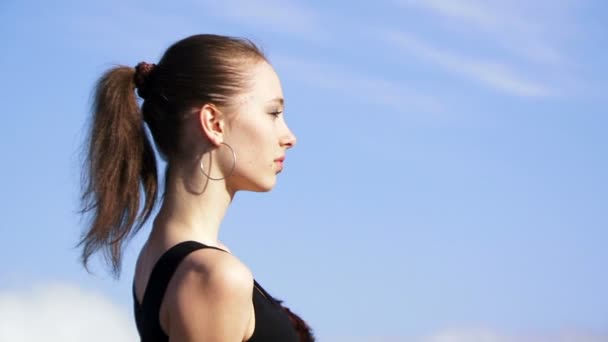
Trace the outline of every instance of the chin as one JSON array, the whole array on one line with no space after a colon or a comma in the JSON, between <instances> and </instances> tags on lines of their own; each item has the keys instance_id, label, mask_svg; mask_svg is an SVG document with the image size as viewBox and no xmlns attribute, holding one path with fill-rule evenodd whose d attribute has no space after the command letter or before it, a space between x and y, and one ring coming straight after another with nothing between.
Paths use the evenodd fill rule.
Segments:
<instances>
[{"instance_id":1,"label":"chin","mask_svg":"<svg viewBox=\"0 0 608 342\"><path fill-rule=\"evenodd\" d=\"M256 182L251 182L242 190L246 190L254 192L268 192L272 190L276 184L276 176L273 176L273 177L261 180L257 180Z\"/></svg>"},{"instance_id":2,"label":"chin","mask_svg":"<svg viewBox=\"0 0 608 342\"><path fill-rule=\"evenodd\" d=\"M276 184L276 181L272 181L261 185L257 191L260 192L268 192L272 190Z\"/></svg>"}]
</instances>

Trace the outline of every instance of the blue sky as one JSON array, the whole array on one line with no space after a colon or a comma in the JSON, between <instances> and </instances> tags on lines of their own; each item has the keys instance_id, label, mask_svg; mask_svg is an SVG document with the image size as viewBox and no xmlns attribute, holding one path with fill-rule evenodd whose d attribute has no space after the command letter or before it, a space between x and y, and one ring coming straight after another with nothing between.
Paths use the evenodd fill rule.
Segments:
<instances>
[{"instance_id":1,"label":"blue sky","mask_svg":"<svg viewBox=\"0 0 608 342\"><path fill-rule=\"evenodd\" d=\"M366 3L305 1L167 1L42 2L6 0L0 4L0 23L3 114L0 118L2 245L0 249L0 330L16 329L29 313L58 310L45 321L53 327L69 325L68 317L90 321L94 311L118 331L112 340L132 337L130 286L134 259L149 226L128 245L122 278L113 281L101 263L94 263L95 274L89 276L78 263L79 250L74 248L84 224L77 215L80 167L79 147L85 134L92 86L102 72L115 64L135 65L140 61L156 62L170 43L195 33L216 33L248 37L261 45L281 77L286 98L286 119L298 137L298 146L290 151L276 189L266 194L238 193L222 227L221 238L251 268L259 282L310 322L321 341L584 341L608 341L608 251L604 246L608 238L608 150L606 96L608 85L608 5L601 1L561 1L401 0ZM24 335L15 342L36 340Z\"/></svg>"}]
</instances>

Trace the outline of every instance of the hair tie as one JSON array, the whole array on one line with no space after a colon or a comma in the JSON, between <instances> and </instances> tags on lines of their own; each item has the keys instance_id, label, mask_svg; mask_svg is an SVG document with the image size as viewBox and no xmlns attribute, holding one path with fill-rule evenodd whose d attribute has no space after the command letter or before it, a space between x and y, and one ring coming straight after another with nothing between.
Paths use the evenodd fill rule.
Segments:
<instances>
[{"instance_id":1,"label":"hair tie","mask_svg":"<svg viewBox=\"0 0 608 342\"><path fill-rule=\"evenodd\" d=\"M156 67L156 64L147 63L142 61L142 62L138 63L135 68L134 81L136 89L138 94L142 99L146 99L150 95L147 91L147 85L150 75Z\"/></svg>"}]
</instances>

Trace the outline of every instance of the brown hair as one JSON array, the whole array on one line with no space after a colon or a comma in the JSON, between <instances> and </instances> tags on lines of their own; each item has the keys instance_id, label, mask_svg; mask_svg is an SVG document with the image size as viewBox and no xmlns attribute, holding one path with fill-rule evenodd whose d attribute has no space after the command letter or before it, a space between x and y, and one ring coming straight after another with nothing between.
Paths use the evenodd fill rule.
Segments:
<instances>
[{"instance_id":1,"label":"brown hair","mask_svg":"<svg viewBox=\"0 0 608 342\"><path fill-rule=\"evenodd\" d=\"M180 154L179 132L183 115L187 109L209 103L222 107L229 107L233 98L249 86L249 77L245 66L266 59L258 47L249 40L209 34L188 37L170 46L157 65L140 63L137 68L121 66L110 69L99 80L95 89L92 117L87 145L87 153L83 171L82 214L91 213L90 225L79 242L83 247L81 259L86 269L91 254L102 250L116 277L120 274L123 242L138 232L149 217L157 201L158 181L155 153L145 131L144 122L148 125L159 154L170 166L172 158ZM135 93L135 89L143 101L140 109Z\"/></svg>"}]
</instances>

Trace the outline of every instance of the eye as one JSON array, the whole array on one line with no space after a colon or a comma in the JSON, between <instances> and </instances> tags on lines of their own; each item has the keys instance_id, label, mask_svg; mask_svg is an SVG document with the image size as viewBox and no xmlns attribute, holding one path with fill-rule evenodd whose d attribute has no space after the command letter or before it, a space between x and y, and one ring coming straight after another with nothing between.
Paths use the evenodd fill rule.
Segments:
<instances>
[{"instance_id":1,"label":"eye","mask_svg":"<svg viewBox=\"0 0 608 342\"><path fill-rule=\"evenodd\" d=\"M270 112L269 114L274 116L277 117L284 112L278 110L276 111Z\"/></svg>"}]
</instances>

